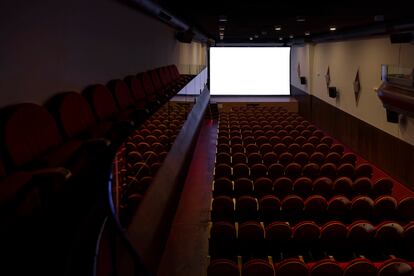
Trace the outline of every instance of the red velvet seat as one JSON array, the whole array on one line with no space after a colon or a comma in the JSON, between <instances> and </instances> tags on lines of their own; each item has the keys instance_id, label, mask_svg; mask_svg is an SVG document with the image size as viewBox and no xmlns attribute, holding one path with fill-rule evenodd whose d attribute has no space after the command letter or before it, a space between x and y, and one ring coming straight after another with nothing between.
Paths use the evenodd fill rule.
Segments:
<instances>
[{"instance_id":1,"label":"red velvet seat","mask_svg":"<svg viewBox=\"0 0 414 276\"><path fill-rule=\"evenodd\" d=\"M369 222L365 220L359 220L354 222L348 226L348 240L356 252L364 254L366 253L370 253L370 251L375 231L374 226Z\"/></svg>"},{"instance_id":2,"label":"red velvet seat","mask_svg":"<svg viewBox=\"0 0 414 276\"><path fill-rule=\"evenodd\" d=\"M282 200L281 205L281 213L284 219L288 221L295 221L299 219L302 215L303 214L304 204L303 199L295 195L288 195Z\"/></svg>"},{"instance_id":3,"label":"red velvet seat","mask_svg":"<svg viewBox=\"0 0 414 276\"><path fill-rule=\"evenodd\" d=\"M351 211L351 207L352 205L350 201L347 197L341 196L334 196L328 201L328 205L327 209L328 215L331 219L342 220L346 220L349 216Z\"/></svg>"},{"instance_id":4,"label":"red velvet seat","mask_svg":"<svg viewBox=\"0 0 414 276\"><path fill-rule=\"evenodd\" d=\"M240 276L240 273L238 268L237 263L227 259L216 259L218 260L214 260L209 264L208 268L207 273L208 276Z\"/></svg>"},{"instance_id":5,"label":"red velvet seat","mask_svg":"<svg viewBox=\"0 0 414 276\"><path fill-rule=\"evenodd\" d=\"M66 92L55 95L47 104L49 111L54 115L59 127L66 139L87 138L106 138L112 141L120 140L119 134L117 133L113 123L108 121L97 123L97 122L87 101L80 93L74 92Z\"/></svg>"},{"instance_id":6,"label":"red velvet seat","mask_svg":"<svg viewBox=\"0 0 414 276\"><path fill-rule=\"evenodd\" d=\"M331 179L326 177L320 177L316 179L315 179L313 183L313 193L324 197L327 199L331 197L333 188L333 183Z\"/></svg>"},{"instance_id":7,"label":"red velvet seat","mask_svg":"<svg viewBox=\"0 0 414 276\"><path fill-rule=\"evenodd\" d=\"M349 197L352 195L352 185L353 183L351 179L347 177L340 177L335 180L333 184L333 193L336 195L341 195Z\"/></svg>"},{"instance_id":8,"label":"red velvet seat","mask_svg":"<svg viewBox=\"0 0 414 276\"><path fill-rule=\"evenodd\" d=\"M371 220L373 215L374 207L374 201L370 198L366 196L356 196L352 201L352 205L351 209L352 213L352 217L355 219L366 219Z\"/></svg>"},{"instance_id":9,"label":"red velvet seat","mask_svg":"<svg viewBox=\"0 0 414 276\"><path fill-rule=\"evenodd\" d=\"M271 264L267 261L260 259L252 259L245 263L243 267L242 274L246 276L254 276L258 275L265 276L274 276L275 274L274 268L272 264Z\"/></svg>"},{"instance_id":10,"label":"red velvet seat","mask_svg":"<svg viewBox=\"0 0 414 276\"><path fill-rule=\"evenodd\" d=\"M414 211L413 213L414 207L414 197L407 197L405 198L400 200L398 206L398 214L401 219L405 221L410 221L414 220Z\"/></svg>"},{"instance_id":11,"label":"red velvet seat","mask_svg":"<svg viewBox=\"0 0 414 276\"><path fill-rule=\"evenodd\" d=\"M215 167L215 177L216 179L222 177L226 177L231 179L232 177L232 169L229 165L225 164L220 164Z\"/></svg>"},{"instance_id":12,"label":"red velvet seat","mask_svg":"<svg viewBox=\"0 0 414 276\"><path fill-rule=\"evenodd\" d=\"M361 178L357 178L353 183L352 188L355 195L371 195L372 193L372 185L371 180L367 177L359 177Z\"/></svg>"},{"instance_id":13,"label":"red velvet seat","mask_svg":"<svg viewBox=\"0 0 414 276\"><path fill-rule=\"evenodd\" d=\"M260 223L252 221L249 221L239 224L238 235L239 251L242 256L251 256L263 254L264 229Z\"/></svg>"},{"instance_id":14,"label":"red velvet seat","mask_svg":"<svg viewBox=\"0 0 414 276\"><path fill-rule=\"evenodd\" d=\"M379 219L395 219L396 215L397 207L398 203L396 199L395 198L390 196L385 195L377 198L374 202L374 215Z\"/></svg>"},{"instance_id":15,"label":"red velvet seat","mask_svg":"<svg viewBox=\"0 0 414 276\"><path fill-rule=\"evenodd\" d=\"M219 221L213 223L210 230L209 247L209 251L210 255L214 258L221 258L225 257L230 258L236 255L237 249L236 239L237 239L236 229L233 224L228 222L223 221Z\"/></svg>"},{"instance_id":16,"label":"red velvet seat","mask_svg":"<svg viewBox=\"0 0 414 276\"><path fill-rule=\"evenodd\" d=\"M413 267L407 262L401 259L396 258L392 258L382 263L378 266L378 272L377 276L408 276L412 275L413 271Z\"/></svg>"},{"instance_id":17,"label":"red velvet seat","mask_svg":"<svg viewBox=\"0 0 414 276\"><path fill-rule=\"evenodd\" d=\"M296 163L289 163L285 168L285 176L293 180L293 181L300 177L301 175L302 170L302 166L300 164Z\"/></svg>"},{"instance_id":18,"label":"red velvet seat","mask_svg":"<svg viewBox=\"0 0 414 276\"><path fill-rule=\"evenodd\" d=\"M281 204L280 199L272 195L264 195L259 201L259 207L260 215L262 219L265 223L268 223L277 220L280 216L280 208Z\"/></svg>"},{"instance_id":19,"label":"red velvet seat","mask_svg":"<svg viewBox=\"0 0 414 276\"><path fill-rule=\"evenodd\" d=\"M370 261L364 258L357 258L355 259L354 259L348 263L347 263L343 269L343 276L354 276L358 275L365 276L376 276L378 271L377 270L376 266Z\"/></svg>"},{"instance_id":20,"label":"red velvet seat","mask_svg":"<svg viewBox=\"0 0 414 276\"><path fill-rule=\"evenodd\" d=\"M375 196L386 195L392 195L393 183L392 179L388 178L379 178L373 185L373 192ZM366 174L369 175L370 175L370 167L365 166L367 171ZM371 176L366 176L369 177Z\"/></svg>"},{"instance_id":21,"label":"red velvet seat","mask_svg":"<svg viewBox=\"0 0 414 276\"><path fill-rule=\"evenodd\" d=\"M342 268L340 266L336 261L328 259L324 259L326 260L321 260L315 263L310 267L309 271L309 275L312 276L342 276L343 274Z\"/></svg>"},{"instance_id":22,"label":"red velvet seat","mask_svg":"<svg viewBox=\"0 0 414 276\"><path fill-rule=\"evenodd\" d=\"M273 183L271 179L267 177L259 177L261 178L257 178L254 182L254 191L257 197L260 198L266 195L270 195L273 194Z\"/></svg>"},{"instance_id":23,"label":"red velvet seat","mask_svg":"<svg viewBox=\"0 0 414 276\"><path fill-rule=\"evenodd\" d=\"M234 221L234 204L233 199L227 196L219 196L215 198L214 197L212 204L211 217L213 221Z\"/></svg>"},{"instance_id":24,"label":"red velvet seat","mask_svg":"<svg viewBox=\"0 0 414 276\"><path fill-rule=\"evenodd\" d=\"M242 196L236 199L236 211L237 219L240 223L241 222L252 220L257 220L258 216L258 204L257 200L253 197L249 196Z\"/></svg>"},{"instance_id":25,"label":"red velvet seat","mask_svg":"<svg viewBox=\"0 0 414 276\"><path fill-rule=\"evenodd\" d=\"M216 164L224 164L231 165L231 155L227 153L223 152L221 152L216 155Z\"/></svg>"},{"instance_id":26,"label":"red velvet seat","mask_svg":"<svg viewBox=\"0 0 414 276\"><path fill-rule=\"evenodd\" d=\"M298 276L308 276L309 274L308 267L302 260L290 258L289 259L285 259L278 263L275 263L275 269L277 274L275 275L280 276L293 276L291 275Z\"/></svg>"},{"instance_id":27,"label":"red velvet seat","mask_svg":"<svg viewBox=\"0 0 414 276\"><path fill-rule=\"evenodd\" d=\"M305 200L304 205L304 214L308 219L313 220L319 222L324 220L326 215L327 209L328 204L325 198L319 195L312 195Z\"/></svg>"},{"instance_id":28,"label":"red velvet seat","mask_svg":"<svg viewBox=\"0 0 414 276\"><path fill-rule=\"evenodd\" d=\"M314 179L316 179L319 175L319 165L318 165L314 163L309 163L305 165L302 170L302 175L305 177L307 177L313 180Z\"/></svg>"},{"instance_id":29,"label":"red velvet seat","mask_svg":"<svg viewBox=\"0 0 414 276\"><path fill-rule=\"evenodd\" d=\"M239 178L234 181L234 193L236 197L247 195L253 195L253 182L248 178Z\"/></svg>"},{"instance_id":30,"label":"red velvet seat","mask_svg":"<svg viewBox=\"0 0 414 276\"><path fill-rule=\"evenodd\" d=\"M310 178L304 177L300 177L296 179L293 184L293 191L295 194L299 196L303 199L305 199L310 196L310 195L312 191L312 181Z\"/></svg>"}]
</instances>

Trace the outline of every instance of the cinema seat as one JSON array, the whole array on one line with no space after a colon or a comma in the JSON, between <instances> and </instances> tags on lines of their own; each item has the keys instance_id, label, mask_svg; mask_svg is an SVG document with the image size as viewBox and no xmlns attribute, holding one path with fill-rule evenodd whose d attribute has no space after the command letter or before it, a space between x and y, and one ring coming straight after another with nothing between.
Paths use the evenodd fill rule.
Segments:
<instances>
[{"instance_id":1,"label":"cinema seat","mask_svg":"<svg viewBox=\"0 0 414 276\"><path fill-rule=\"evenodd\" d=\"M208 267L207 271L207 275L210 276L240 276L240 274L237 263L233 261L226 259L218 259L216 260L212 260Z\"/></svg>"},{"instance_id":2,"label":"cinema seat","mask_svg":"<svg viewBox=\"0 0 414 276\"><path fill-rule=\"evenodd\" d=\"M287 258L289 259L285 259L278 263L274 264L277 276L308 276L309 274L308 266L303 262L303 260L292 258Z\"/></svg>"},{"instance_id":3,"label":"cinema seat","mask_svg":"<svg viewBox=\"0 0 414 276\"><path fill-rule=\"evenodd\" d=\"M347 247L347 240L348 230L346 226L342 222L338 221L329 221L321 227L321 233L320 240L326 252L330 255L339 255L344 254Z\"/></svg>"},{"instance_id":4,"label":"cinema seat","mask_svg":"<svg viewBox=\"0 0 414 276\"><path fill-rule=\"evenodd\" d=\"M280 218L280 210L281 204L280 199L272 195L264 195L259 201L259 207L260 217L265 224L267 224Z\"/></svg>"},{"instance_id":5,"label":"cinema seat","mask_svg":"<svg viewBox=\"0 0 414 276\"><path fill-rule=\"evenodd\" d=\"M311 265L309 269L309 275L312 276L342 276L343 272L341 267L336 261L329 259L325 259L317 262Z\"/></svg>"},{"instance_id":6,"label":"cinema seat","mask_svg":"<svg viewBox=\"0 0 414 276\"><path fill-rule=\"evenodd\" d=\"M258 275L263 276L275 276L275 273L274 268L272 263L271 265L268 261L260 259L252 259L243 265L242 275L249 276L254 276Z\"/></svg>"},{"instance_id":7,"label":"cinema seat","mask_svg":"<svg viewBox=\"0 0 414 276\"><path fill-rule=\"evenodd\" d=\"M220 221L218 222L214 222L211 227L210 231L209 242L209 251L210 255L214 258L231 258L235 256L237 252L237 242L236 244L237 236L236 229L234 224L228 222Z\"/></svg>"},{"instance_id":8,"label":"cinema seat","mask_svg":"<svg viewBox=\"0 0 414 276\"><path fill-rule=\"evenodd\" d=\"M216 179L213 183L213 197L223 196L227 196L232 197L233 193L233 185L232 181L228 178L224 177L223 177Z\"/></svg>"},{"instance_id":9,"label":"cinema seat","mask_svg":"<svg viewBox=\"0 0 414 276\"><path fill-rule=\"evenodd\" d=\"M373 185L373 190L374 196L387 195L392 195L393 183L392 179L385 177L386 178L381 178L376 181ZM373 173L371 172L370 174L370 167L371 169L373 168L369 166L365 166L367 175L371 175ZM366 176L369 177L371 176Z\"/></svg>"},{"instance_id":10,"label":"cinema seat","mask_svg":"<svg viewBox=\"0 0 414 276\"><path fill-rule=\"evenodd\" d=\"M267 177L259 177L261 178L257 178L254 182L254 191L257 198L260 198L266 195L270 195L273 194L273 183L271 179Z\"/></svg>"},{"instance_id":11,"label":"cinema seat","mask_svg":"<svg viewBox=\"0 0 414 276\"><path fill-rule=\"evenodd\" d=\"M328 206L327 202L325 198L319 195L312 195L305 200L304 205L304 214L307 219L317 221L315 222L320 222L326 219L327 206Z\"/></svg>"},{"instance_id":12,"label":"cinema seat","mask_svg":"<svg viewBox=\"0 0 414 276\"><path fill-rule=\"evenodd\" d=\"M398 214L400 219L407 222L414 220L414 211L413 213L414 207L414 197L404 197L406 198L401 199L398 204Z\"/></svg>"},{"instance_id":13,"label":"cinema seat","mask_svg":"<svg viewBox=\"0 0 414 276\"><path fill-rule=\"evenodd\" d=\"M125 83L129 89L135 105L138 109L143 110L145 110L148 115L150 112L148 103L146 97L144 89L140 80L139 80L134 76L132 75L124 77L124 81Z\"/></svg>"},{"instance_id":14,"label":"cinema seat","mask_svg":"<svg viewBox=\"0 0 414 276\"><path fill-rule=\"evenodd\" d=\"M365 220L359 220L354 222L348 226L348 240L354 251L359 254L370 254L372 243L374 238L375 228L371 223Z\"/></svg>"},{"instance_id":15,"label":"cinema seat","mask_svg":"<svg viewBox=\"0 0 414 276\"><path fill-rule=\"evenodd\" d=\"M413 268L409 263L402 259L397 258L393 258L381 263L378 267L378 272L377 276L408 276L412 275L413 271Z\"/></svg>"},{"instance_id":16,"label":"cinema seat","mask_svg":"<svg viewBox=\"0 0 414 276\"><path fill-rule=\"evenodd\" d=\"M235 211L234 203L232 199L232 198L225 196L219 196L215 198L214 198L212 202L211 217L212 221L226 221L233 222L235 218L235 214L234 209Z\"/></svg>"},{"instance_id":17,"label":"cinema seat","mask_svg":"<svg viewBox=\"0 0 414 276\"><path fill-rule=\"evenodd\" d=\"M236 199L236 220L239 222L252 221L257 220L258 216L258 203L256 198L249 196L242 196Z\"/></svg>"},{"instance_id":18,"label":"cinema seat","mask_svg":"<svg viewBox=\"0 0 414 276\"><path fill-rule=\"evenodd\" d=\"M376 276L378 271L376 266L372 262L367 259L363 258L357 258L345 264L344 268L343 269L343 276L359 276L357 275L366 276Z\"/></svg>"},{"instance_id":19,"label":"cinema seat","mask_svg":"<svg viewBox=\"0 0 414 276\"><path fill-rule=\"evenodd\" d=\"M243 256L256 256L254 257L264 256L265 251L263 250L264 234L264 230L263 226L259 223L254 221L248 221L243 223L239 224L238 233L239 253Z\"/></svg>"},{"instance_id":20,"label":"cinema seat","mask_svg":"<svg viewBox=\"0 0 414 276\"><path fill-rule=\"evenodd\" d=\"M108 82L107 87L111 92L116 102L118 109L120 113L124 113L128 118L132 120L138 125L144 122L147 116L147 114L144 107L138 108L135 104L134 99L130 90L125 82L121 80L117 79L116 80L112 80Z\"/></svg>"}]
</instances>

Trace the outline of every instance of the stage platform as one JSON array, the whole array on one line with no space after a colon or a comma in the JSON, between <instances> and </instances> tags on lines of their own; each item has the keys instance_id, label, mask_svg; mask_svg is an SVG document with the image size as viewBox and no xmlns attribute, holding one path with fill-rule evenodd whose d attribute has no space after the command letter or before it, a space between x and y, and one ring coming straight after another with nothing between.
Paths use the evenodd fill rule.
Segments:
<instances>
[{"instance_id":1,"label":"stage platform","mask_svg":"<svg viewBox=\"0 0 414 276\"><path fill-rule=\"evenodd\" d=\"M233 107L246 106L280 106L285 108L291 112L298 112L298 104L297 100L293 97L289 96L210 96L210 103L216 103L221 110L226 111Z\"/></svg>"}]
</instances>

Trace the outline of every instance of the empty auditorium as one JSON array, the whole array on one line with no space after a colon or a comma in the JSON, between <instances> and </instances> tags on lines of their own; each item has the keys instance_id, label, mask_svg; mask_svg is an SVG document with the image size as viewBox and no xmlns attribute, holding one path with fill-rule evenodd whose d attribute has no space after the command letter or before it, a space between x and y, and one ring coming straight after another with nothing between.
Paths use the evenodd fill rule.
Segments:
<instances>
[{"instance_id":1,"label":"empty auditorium","mask_svg":"<svg viewBox=\"0 0 414 276\"><path fill-rule=\"evenodd\" d=\"M103 0L39 1L13 0L0 2L0 268L0 275L85 276L414 276L414 15L400 2L353 3L349 1L314 2L264 1Z\"/></svg>"}]
</instances>

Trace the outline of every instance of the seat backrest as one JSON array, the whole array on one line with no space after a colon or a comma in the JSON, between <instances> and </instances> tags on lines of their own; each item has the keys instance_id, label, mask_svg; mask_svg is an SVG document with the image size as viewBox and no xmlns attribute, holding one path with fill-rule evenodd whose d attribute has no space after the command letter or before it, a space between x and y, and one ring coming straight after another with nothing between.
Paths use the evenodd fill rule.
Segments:
<instances>
[{"instance_id":1,"label":"seat backrest","mask_svg":"<svg viewBox=\"0 0 414 276\"><path fill-rule=\"evenodd\" d=\"M96 121L90 106L85 98L80 93L76 92L66 92L55 95L50 101L49 109L56 119L63 133L66 137L71 138L76 137L96 124Z\"/></svg>"},{"instance_id":2,"label":"seat backrest","mask_svg":"<svg viewBox=\"0 0 414 276\"><path fill-rule=\"evenodd\" d=\"M87 98L95 114L99 121L103 121L111 119L118 111L115 101L113 97L110 92L106 86L100 84L96 84L88 87L83 91L84 96Z\"/></svg>"},{"instance_id":3,"label":"seat backrest","mask_svg":"<svg viewBox=\"0 0 414 276\"><path fill-rule=\"evenodd\" d=\"M148 71L149 76L150 75L154 89L157 91L161 90L163 86L161 81L156 70L150 70L152 71Z\"/></svg>"},{"instance_id":4,"label":"seat backrest","mask_svg":"<svg viewBox=\"0 0 414 276\"><path fill-rule=\"evenodd\" d=\"M130 76L125 77L124 81L127 85L130 90L132 96L135 101L135 103L144 103L146 99L146 97L144 89L142 83L139 79L132 75Z\"/></svg>"},{"instance_id":5,"label":"seat backrest","mask_svg":"<svg viewBox=\"0 0 414 276\"><path fill-rule=\"evenodd\" d=\"M107 86L112 93L112 94L115 99L119 109L124 110L134 106L134 100L131 94L130 90L125 82L119 79L115 80L111 80L107 85Z\"/></svg>"},{"instance_id":6,"label":"seat backrest","mask_svg":"<svg viewBox=\"0 0 414 276\"><path fill-rule=\"evenodd\" d=\"M52 116L44 107L31 103L22 103L9 107L6 113L2 134L3 135L2 140L4 144L5 150L13 166L22 166L32 161L56 146L60 145L63 141L58 129L56 122Z\"/></svg>"},{"instance_id":7,"label":"seat backrest","mask_svg":"<svg viewBox=\"0 0 414 276\"><path fill-rule=\"evenodd\" d=\"M148 73L146 72L142 72L137 75L138 80L140 80L144 89L145 94L148 101L150 102L154 102L156 99L155 89L152 83L152 81Z\"/></svg>"}]
</instances>

